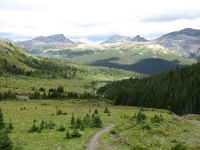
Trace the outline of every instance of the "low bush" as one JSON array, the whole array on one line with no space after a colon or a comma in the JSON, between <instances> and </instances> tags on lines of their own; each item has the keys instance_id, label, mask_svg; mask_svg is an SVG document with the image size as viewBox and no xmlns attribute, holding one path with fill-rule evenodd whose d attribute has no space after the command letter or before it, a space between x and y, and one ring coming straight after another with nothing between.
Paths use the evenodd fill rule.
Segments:
<instances>
[{"instance_id":1,"label":"low bush","mask_svg":"<svg viewBox=\"0 0 200 150\"><path fill-rule=\"evenodd\" d=\"M28 131L28 133L38 132L39 134L41 131L41 129L37 126L36 126L34 122L32 126Z\"/></svg>"},{"instance_id":2,"label":"low bush","mask_svg":"<svg viewBox=\"0 0 200 150\"><path fill-rule=\"evenodd\" d=\"M56 130L59 131L65 131L65 127L62 125Z\"/></svg>"},{"instance_id":3,"label":"low bush","mask_svg":"<svg viewBox=\"0 0 200 150\"><path fill-rule=\"evenodd\" d=\"M160 116L156 114L155 114L153 118L151 118L151 123L159 123L164 122L164 120L161 114L160 115Z\"/></svg>"},{"instance_id":4,"label":"low bush","mask_svg":"<svg viewBox=\"0 0 200 150\"><path fill-rule=\"evenodd\" d=\"M186 146L181 143L177 143L170 149L173 150L187 150L187 146Z\"/></svg>"}]
</instances>

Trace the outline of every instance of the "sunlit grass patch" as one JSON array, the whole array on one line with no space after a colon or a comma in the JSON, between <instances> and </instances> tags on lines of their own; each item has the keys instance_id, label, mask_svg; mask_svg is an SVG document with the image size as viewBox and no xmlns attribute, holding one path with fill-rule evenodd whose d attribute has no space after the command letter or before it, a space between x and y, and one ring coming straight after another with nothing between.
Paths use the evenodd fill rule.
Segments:
<instances>
[{"instance_id":1,"label":"sunlit grass patch","mask_svg":"<svg viewBox=\"0 0 200 150\"><path fill-rule=\"evenodd\" d=\"M132 120L132 116L142 110L138 107L120 106L112 106L103 101L89 100L75 100L67 100L63 101L47 100L29 100L25 101L21 100L7 101L1 101L0 104L4 115L4 119L6 123L12 122L14 128L9 135L15 147L22 147L25 149L61 149L77 150L84 149L85 144L96 131L100 130L100 128L86 128L83 130L77 129L82 136L79 138L66 139L66 131L73 132L73 128L71 128L71 118L73 113L76 118L84 119L82 118L87 114L92 115L96 109L103 123L103 127L109 126L111 123L115 125L110 132L102 134L99 140L102 145L98 148L103 150L110 149L127 149L146 148L154 150L155 149L169 149L177 143L181 143L191 149L197 149L200 142L198 128L193 123L189 122L174 114L169 114L168 111L155 109L145 108L141 111L147 116L145 122L137 123L136 120ZM43 119L48 124L51 120L56 126L52 129L46 128L39 133L35 132L30 134L28 131L34 123L39 127ZM158 123L152 123L151 119L156 115L160 116L160 113L165 121ZM55 115L60 110L67 113L66 115ZM65 131L57 131L62 125L65 129ZM104 113L106 106L109 110L110 114ZM147 125L151 127L150 129L141 127Z\"/></svg>"}]
</instances>

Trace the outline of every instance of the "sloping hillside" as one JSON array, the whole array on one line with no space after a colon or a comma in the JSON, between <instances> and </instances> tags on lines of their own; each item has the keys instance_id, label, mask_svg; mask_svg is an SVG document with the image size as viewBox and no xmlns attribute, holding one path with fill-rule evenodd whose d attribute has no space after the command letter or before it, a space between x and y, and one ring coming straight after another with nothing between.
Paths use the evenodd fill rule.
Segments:
<instances>
[{"instance_id":1,"label":"sloping hillside","mask_svg":"<svg viewBox=\"0 0 200 150\"><path fill-rule=\"evenodd\" d=\"M141 79L135 79L131 78L126 80L114 82L103 87L98 90L98 94L103 94L105 98L112 100L116 105L128 105L144 107L149 107L166 109L172 111L177 114L181 115L186 114L190 114L194 113L199 114L200 112L200 99L199 101L200 93L200 87L199 89L200 81L200 63L199 63L181 68L177 68L173 70L168 70L162 73L156 75Z\"/></svg>"},{"instance_id":2,"label":"sloping hillside","mask_svg":"<svg viewBox=\"0 0 200 150\"><path fill-rule=\"evenodd\" d=\"M25 60L30 58L31 56L10 42L9 42L4 39L0 37L0 66L1 70L4 70L4 66L3 66L5 63L5 61L10 64L15 65L15 67L19 67L23 70L28 70L32 69L34 70L33 68L22 62L24 61L21 60Z\"/></svg>"},{"instance_id":3,"label":"sloping hillside","mask_svg":"<svg viewBox=\"0 0 200 150\"><path fill-rule=\"evenodd\" d=\"M42 88L43 92L41 93L46 94L44 90L55 89L62 85L66 90L68 92L81 93L88 92L94 94L96 89L101 86L112 80L120 80L124 78L133 77L140 77L144 75L136 73L117 69L113 69L102 67L96 67L84 65L79 63L69 62L64 60L44 58L32 56L26 53L11 43L1 38L0 39L0 99L9 98L15 98L16 93L26 95L33 95L30 97L40 98L39 89Z\"/></svg>"},{"instance_id":4,"label":"sloping hillside","mask_svg":"<svg viewBox=\"0 0 200 150\"><path fill-rule=\"evenodd\" d=\"M52 59L37 57L32 56L28 54L13 44L7 41L2 38L0 38L0 66L2 71L14 73L18 73L23 75L26 71L39 74L44 73L50 74L50 72L55 75L56 74L61 73L74 72L83 72L89 74L98 73L110 75L108 74L112 75L111 76L116 74L124 76L132 76L137 75L135 76L139 76L141 75L133 72L106 68L100 67L91 67L77 63L69 62L64 60Z\"/></svg>"},{"instance_id":5,"label":"sloping hillside","mask_svg":"<svg viewBox=\"0 0 200 150\"><path fill-rule=\"evenodd\" d=\"M197 61L184 58L173 53L167 49L157 44L149 42L136 42L134 43L120 44L98 45L82 45L75 47L69 47L65 49L51 50L51 49L44 51L37 55L44 57L53 58L57 58L65 60L87 64L95 66L102 66L127 70L150 75L170 69L177 67L175 66L180 66L193 63Z\"/></svg>"},{"instance_id":6,"label":"sloping hillside","mask_svg":"<svg viewBox=\"0 0 200 150\"><path fill-rule=\"evenodd\" d=\"M179 55L187 58L192 57L199 57L200 47L200 30L196 29L187 28L182 30L169 33L158 38L154 40L156 43L161 45L166 48L167 48L171 51Z\"/></svg>"}]
</instances>

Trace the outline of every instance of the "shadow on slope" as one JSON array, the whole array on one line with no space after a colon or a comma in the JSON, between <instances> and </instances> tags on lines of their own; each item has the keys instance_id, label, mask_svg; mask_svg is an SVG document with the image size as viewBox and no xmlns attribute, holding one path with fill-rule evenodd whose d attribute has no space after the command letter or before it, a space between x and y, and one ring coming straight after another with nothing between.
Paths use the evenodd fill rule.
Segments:
<instances>
[{"instance_id":1,"label":"shadow on slope","mask_svg":"<svg viewBox=\"0 0 200 150\"><path fill-rule=\"evenodd\" d=\"M103 66L111 68L124 69L124 70L133 71L139 73L151 75L161 72L165 71L167 69L172 69L178 67L176 66L180 67L183 65L180 65L180 61L178 60L169 61L161 59L155 58L150 58L141 60L138 62L134 64L120 64L112 62L110 61L115 61L119 60L119 57L112 57L108 59L99 60L88 64L89 65L99 66Z\"/></svg>"}]
</instances>

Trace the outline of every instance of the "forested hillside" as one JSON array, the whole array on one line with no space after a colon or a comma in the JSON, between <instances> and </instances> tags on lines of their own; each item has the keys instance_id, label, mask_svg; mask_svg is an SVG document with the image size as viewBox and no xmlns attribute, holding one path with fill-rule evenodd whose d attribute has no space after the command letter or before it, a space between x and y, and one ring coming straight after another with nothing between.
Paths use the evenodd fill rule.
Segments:
<instances>
[{"instance_id":1,"label":"forested hillside","mask_svg":"<svg viewBox=\"0 0 200 150\"><path fill-rule=\"evenodd\" d=\"M104 85L107 81L116 80L120 80L124 78L137 77L143 76L143 75L129 71L126 71L118 69L114 69L103 67L99 67L89 66L64 60L55 59L38 57L32 56L26 53L19 48L13 44L7 41L0 37L0 99L8 99L19 98L18 96L24 95L28 98L32 98L36 99L43 98L58 98L62 97L57 94L59 93L58 86L63 88L61 93L64 93L64 97L68 96L73 95L71 92L78 94L85 94L85 93L94 95L94 93L98 87ZM51 96L53 92L53 97Z\"/></svg>"},{"instance_id":2,"label":"forested hillside","mask_svg":"<svg viewBox=\"0 0 200 150\"><path fill-rule=\"evenodd\" d=\"M132 71L143 74L150 75L156 74L164 71L167 69L173 69L177 66L181 67L182 66L198 62L196 59L187 59L183 57L177 55L167 49L163 47L158 44L153 43L150 41L148 42L136 42L119 44L113 43L115 44L88 45L86 44L75 46L66 46L65 48L57 47L52 47L36 44L38 46L32 46L28 45L24 47L18 44L19 47L31 54L43 57L59 59L75 62L81 63L94 66L105 66L105 67L121 69L125 70Z\"/></svg>"},{"instance_id":3,"label":"forested hillside","mask_svg":"<svg viewBox=\"0 0 200 150\"><path fill-rule=\"evenodd\" d=\"M152 76L140 79L137 78L135 79L132 78L120 81L113 82L103 87L99 88L98 94L102 94L107 98L113 101L115 105L128 105L144 107L158 108L167 109L175 113L180 115L192 113L200 113L200 98L199 100L200 94L200 63L199 63L181 68L177 68L173 70L167 70L166 72L162 73Z\"/></svg>"},{"instance_id":4,"label":"forested hillside","mask_svg":"<svg viewBox=\"0 0 200 150\"><path fill-rule=\"evenodd\" d=\"M76 74L89 75L97 74L99 73L104 75L131 76L140 76L140 74L128 71L119 70L115 69L111 69L104 67L90 67L86 65L83 65L79 63L73 63L73 62L56 59L52 59L32 56L23 51L19 48L13 44L7 41L2 38L0 38L0 76L4 73L11 73L30 76L35 76L37 75L41 77L45 75L49 77L54 77L59 76L63 77L70 76L75 76Z\"/></svg>"}]
</instances>

